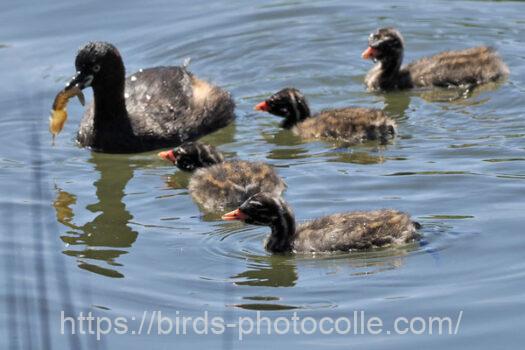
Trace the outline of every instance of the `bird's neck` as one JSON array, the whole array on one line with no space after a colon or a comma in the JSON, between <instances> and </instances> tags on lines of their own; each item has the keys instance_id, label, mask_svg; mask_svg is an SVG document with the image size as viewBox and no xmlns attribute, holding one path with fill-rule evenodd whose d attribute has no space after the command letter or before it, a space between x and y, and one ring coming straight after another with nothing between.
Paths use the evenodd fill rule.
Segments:
<instances>
[{"instance_id":1,"label":"bird's neck","mask_svg":"<svg viewBox=\"0 0 525 350\"><path fill-rule=\"evenodd\" d=\"M96 150L100 149L105 151L119 153L128 151L134 147L139 147L140 140L135 137L131 120L128 116L124 95L124 84L103 89L93 87L94 95L93 139L91 147Z\"/></svg>"},{"instance_id":2,"label":"bird's neck","mask_svg":"<svg viewBox=\"0 0 525 350\"><path fill-rule=\"evenodd\" d=\"M387 60L379 61L380 69L380 73L381 71L380 78L381 80L386 81L396 78L399 74L401 66L403 59L403 53L400 53L395 56L391 57Z\"/></svg>"},{"instance_id":3,"label":"bird's neck","mask_svg":"<svg viewBox=\"0 0 525 350\"><path fill-rule=\"evenodd\" d=\"M103 124L123 120L123 119L127 120L128 118L126 107L124 92L124 81L101 87L93 87L94 97L94 118L95 124Z\"/></svg>"},{"instance_id":4,"label":"bird's neck","mask_svg":"<svg viewBox=\"0 0 525 350\"><path fill-rule=\"evenodd\" d=\"M272 231L266 243L266 249L272 252L288 252L292 251L293 247L293 242L295 238L296 232L296 227L294 215L287 209L281 212L278 219L273 223L271 227Z\"/></svg>"},{"instance_id":5,"label":"bird's neck","mask_svg":"<svg viewBox=\"0 0 525 350\"><path fill-rule=\"evenodd\" d=\"M290 129L292 128L299 123L310 117L310 114L309 114L301 116L302 117L298 119L291 117L285 119L282 123L282 127L286 129Z\"/></svg>"},{"instance_id":6,"label":"bird's neck","mask_svg":"<svg viewBox=\"0 0 525 350\"><path fill-rule=\"evenodd\" d=\"M311 115L309 107L306 101L303 101L300 105L296 98L291 93L290 97L291 109L291 114L286 117L282 123L282 127L288 129L292 128L292 127L310 117Z\"/></svg>"}]
</instances>

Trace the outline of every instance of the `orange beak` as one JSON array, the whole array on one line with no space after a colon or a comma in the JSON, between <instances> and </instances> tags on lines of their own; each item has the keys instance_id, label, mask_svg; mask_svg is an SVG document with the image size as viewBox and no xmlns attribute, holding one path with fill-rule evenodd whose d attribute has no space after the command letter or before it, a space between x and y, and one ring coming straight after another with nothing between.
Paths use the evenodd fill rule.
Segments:
<instances>
[{"instance_id":1,"label":"orange beak","mask_svg":"<svg viewBox=\"0 0 525 350\"><path fill-rule=\"evenodd\" d=\"M177 158L173 150L169 150L167 151L163 151L158 153L158 156L163 159L175 163L177 160Z\"/></svg>"},{"instance_id":2,"label":"orange beak","mask_svg":"<svg viewBox=\"0 0 525 350\"><path fill-rule=\"evenodd\" d=\"M265 101L258 103L254 108L254 110L262 111L266 111L266 113L269 109L268 103Z\"/></svg>"},{"instance_id":3,"label":"orange beak","mask_svg":"<svg viewBox=\"0 0 525 350\"><path fill-rule=\"evenodd\" d=\"M361 55L363 59L371 59L375 58L378 52L377 50L371 47L369 47L364 51L363 51L362 55Z\"/></svg>"},{"instance_id":4,"label":"orange beak","mask_svg":"<svg viewBox=\"0 0 525 350\"><path fill-rule=\"evenodd\" d=\"M238 220L242 221L245 220L248 216L241 211L240 209L236 209L223 215L221 218L223 219L221 220L230 221Z\"/></svg>"}]
</instances>

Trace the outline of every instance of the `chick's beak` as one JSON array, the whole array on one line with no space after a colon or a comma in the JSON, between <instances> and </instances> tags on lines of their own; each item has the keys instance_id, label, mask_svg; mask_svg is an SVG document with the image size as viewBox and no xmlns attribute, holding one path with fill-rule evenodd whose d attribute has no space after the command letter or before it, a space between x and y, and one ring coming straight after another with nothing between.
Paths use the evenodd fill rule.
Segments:
<instances>
[{"instance_id":1,"label":"chick's beak","mask_svg":"<svg viewBox=\"0 0 525 350\"><path fill-rule=\"evenodd\" d=\"M169 161L170 161L175 164L177 160L177 158L173 150L169 150L167 151L163 151L158 153L158 156L163 159Z\"/></svg>"},{"instance_id":2,"label":"chick's beak","mask_svg":"<svg viewBox=\"0 0 525 350\"><path fill-rule=\"evenodd\" d=\"M378 52L377 50L369 46L365 51L364 50L361 56L364 59L371 59L375 58Z\"/></svg>"},{"instance_id":3,"label":"chick's beak","mask_svg":"<svg viewBox=\"0 0 525 350\"><path fill-rule=\"evenodd\" d=\"M265 101L258 103L254 108L254 110L263 111L269 111L269 106L267 102Z\"/></svg>"},{"instance_id":4,"label":"chick's beak","mask_svg":"<svg viewBox=\"0 0 525 350\"><path fill-rule=\"evenodd\" d=\"M248 216L239 209L237 209L223 215L221 218L223 219L221 220L230 221L238 220L242 221L245 220Z\"/></svg>"}]
</instances>

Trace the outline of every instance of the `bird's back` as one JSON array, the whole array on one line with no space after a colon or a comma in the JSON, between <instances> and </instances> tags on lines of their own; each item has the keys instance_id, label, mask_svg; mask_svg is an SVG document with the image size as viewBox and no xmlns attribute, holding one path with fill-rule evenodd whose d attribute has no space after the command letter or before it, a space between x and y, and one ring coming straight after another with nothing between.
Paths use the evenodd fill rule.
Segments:
<instances>
[{"instance_id":1,"label":"bird's back","mask_svg":"<svg viewBox=\"0 0 525 350\"><path fill-rule=\"evenodd\" d=\"M226 208L235 207L240 205L251 196L259 192L266 192L278 195L282 193L286 186L284 182L270 165L260 162L248 162L247 161L229 161L217 164L209 167L198 169L190 180L189 186L189 190L193 198L205 208L209 210L221 210Z\"/></svg>"},{"instance_id":2,"label":"bird's back","mask_svg":"<svg viewBox=\"0 0 525 350\"><path fill-rule=\"evenodd\" d=\"M347 108L324 110L317 115L300 123L294 128L294 132L300 136L307 139L328 138L340 140L354 143L359 142L365 139L376 139L390 137L394 135L395 131L395 122L389 118L381 111L376 109L358 108L347 107Z\"/></svg>"},{"instance_id":3,"label":"bird's back","mask_svg":"<svg viewBox=\"0 0 525 350\"><path fill-rule=\"evenodd\" d=\"M487 47L476 47L458 51L446 51L433 56L420 59L409 64L401 70L408 71L414 86L418 87L433 86L443 87L474 86L485 83L499 80L508 76L509 72L508 68L494 49Z\"/></svg>"},{"instance_id":4,"label":"bird's back","mask_svg":"<svg viewBox=\"0 0 525 350\"><path fill-rule=\"evenodd\" d=\"M384 246L391 244L400 244L409 242L419 237L416 231L419 225L413 222L408 214L394 210L383 210L364 212L351 212L332 215L306 222L298 226L294 246L294 250L301 252L343 251L365 249Z\"/></svg>"}]
</instances>

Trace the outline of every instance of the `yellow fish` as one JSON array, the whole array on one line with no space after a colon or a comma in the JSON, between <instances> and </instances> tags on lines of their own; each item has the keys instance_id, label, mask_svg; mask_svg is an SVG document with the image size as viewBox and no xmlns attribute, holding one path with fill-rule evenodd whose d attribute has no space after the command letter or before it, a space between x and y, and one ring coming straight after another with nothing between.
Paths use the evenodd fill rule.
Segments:
<instances>
[{"instance_id":1,"label":"yellow fish","mask_svg":"<svg viewBox=\"0 0 525 350\"><path fill-rule=\"evenodd\" d=\"M83 106L85 103L85 99L83 94L79 87L75 86L67 90L65 89L59 92L55 98L52 108L51 113L49 125L49 129L52 134L53 145L55 138L58 134L62 130L67 119L67 109L66 111L67 104L70 98L76 95Z\"/></svg>"}]
</instances>

